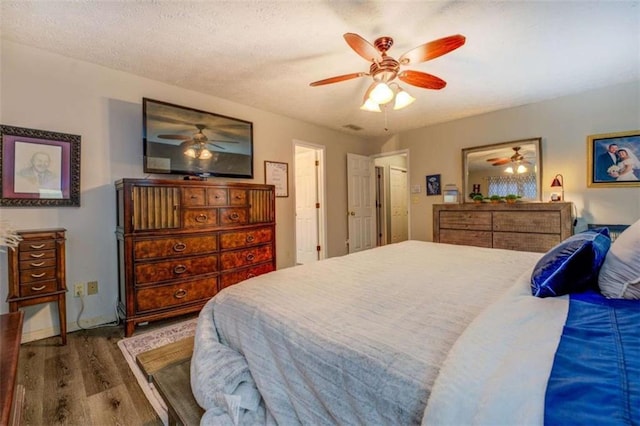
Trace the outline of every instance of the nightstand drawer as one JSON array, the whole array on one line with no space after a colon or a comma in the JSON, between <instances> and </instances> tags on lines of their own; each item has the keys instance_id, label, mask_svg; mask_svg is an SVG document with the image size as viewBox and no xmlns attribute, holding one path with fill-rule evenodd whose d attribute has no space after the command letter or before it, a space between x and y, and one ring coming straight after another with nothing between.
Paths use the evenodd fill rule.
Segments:
<instances>
[{"instance_id":1,"label":"nightstand drawer","mask_svg":"<svg viewBox=\"0 0 640 426\"><path fill-rule=\"evenodd\" d=\"M271 245L265 245L263 246L257 246L250 249L227 252L221 254L220 257L222 270L231 269L243 266L267 261L273 259L273 251Z\"/></svg>"},{"instance_id":2,"label":"nightstand drawer","mask_svg":"<svg viewBox=\"0 0 640 426\"><path fill-rule=\"evenodd\" d=\"M52 267L56 267L56 258L43 258L41 259L36 259L24 261L19 262L19 268L21 271L29 269L45 268Z\"/></svg>"},{"instance_id":3,"label":"nightstand drawer","mask_svg":"<svg viewBox=\"0 0 640 426\"><path fill-rule=\"evenodd\" d=\"M201 279L188 281L170 285L158 286L137 289L135 298L138 312L143 312L168 308L210 298L214 296L217 292L217 276Z\"/></svg>"},{"instance_id":4,"label":"nightstand drawer","mask_svg":"<svg viewBox=\"0 0 640 426\"><path fill-rule=\"evenodd\" d=\"M36 282L28 284L20 284L20 297L26 297L33 296L50 293L58 290L57 286L57 282L54 278L54 280Z\"/></svg>"},{"instance_id":5,"label":"nightstand drawer","mask_svg":"<svg viewBox=\"0 0 640 426\"><path fill-rule=\"evenodd\" d=\"M20 252L38 251L45 250L51 250L55 249L55 241L51 240L34 240L32 241L24 241L19 244L19 248Z\"/></svg>"},{"instance_id":6,"label":"nightstand drawer","mask_svg":"<svg viewBox=\"0 0 640 426\"><path fill-rule=\"evenodd\" d=\"M55 249L50 249L48 250L26 251L27 252L20 251L19 256L19 261L36 260L50 259L55 258L56 254Z\"/></svg>"},{"instance_id":7,"label":"nightstand drawer","mask_svg":"<svg viewBox=\"0 0 640 426\"><path fill-rule=\"evenodd\" d=\"M146 259L187 255L214 252L217 248L217 234L202 236L159 238L151 240L137 240L134 244L134 259Z\"/></svg>"},{"instance_id":8,"label":"nightstand drawer","mask_svg":"<svg viewBox=\"0 0 640 426\"><path fill-rule=\"evenodd\" d=\"M20 271L20 283L24 284L54 279L56 278L56 268L41 268L39 269L32 269Z\"/></svg>"},{"instance_id":9,"label":"nightstand drawer","mask_svg":"<svg viewBox=\"0 0 640 426\"><path fill-rule=\"evenodd\" d=\"M185 278L204 274L217 272L217 256L212 255L190 258L185 258L162 262L146 262L135 265L135 279L137 285L148 283L158 282L181 278Z\"/></svg>"},{"instance_id":10,"label":"nightstand drawer","mask_svg":"<svg viewBox=\"0 0 640 426\"><path fill-rule=\"evenodd\" d=\"M272 228L261 228L248 231L220 233L220 248L222 249L239 248L255 244L270 242L273 238Z\"/></svg>"}]
</instances>

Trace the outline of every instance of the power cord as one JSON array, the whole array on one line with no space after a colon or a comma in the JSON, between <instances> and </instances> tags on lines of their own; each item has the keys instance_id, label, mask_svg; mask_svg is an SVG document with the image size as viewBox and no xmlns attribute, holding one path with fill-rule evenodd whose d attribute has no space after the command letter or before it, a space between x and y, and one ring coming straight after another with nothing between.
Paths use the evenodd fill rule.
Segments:
<instances>
[{"instance_id":1,"label":"power cord","mask_svg":"<svg viewBox=\"0 0 640 426\"><path fill-rule=\"evenodd\" d=\"M84 296L80 294L81 308L77 316L76 321L78 328L84 330L88 330L105 327L112 327L120 325L118 310L116 304L115 311L116 317L115 321L108 323L98 325L89 327L83 327L80 322L82 314L84 310Z\"/></svg>"}]
</instances>

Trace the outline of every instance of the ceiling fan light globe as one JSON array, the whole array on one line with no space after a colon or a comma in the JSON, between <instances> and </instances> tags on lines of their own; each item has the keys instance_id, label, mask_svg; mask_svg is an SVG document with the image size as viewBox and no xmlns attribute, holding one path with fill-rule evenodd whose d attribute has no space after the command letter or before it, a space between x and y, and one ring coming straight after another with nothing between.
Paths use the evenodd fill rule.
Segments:
<instances>
[{"instance_id":1,"label":"ceiling fan light globe","mask_svg":"<svg viewBox=\"0 0 640 426\"><path fill-rule=\"evenodd\" d=\"M184 155L191 158L196 158L196 153L194 149L193 148L189 148L184 151Z\"/></svg>"},{"instance_id":2,"label":"ceiling fan light globe","mask_svg":"<svg viewBox=\"0 0 640 426\"><path fill-rule=\"evenodd\" d=\"M407 92L401 89L400 90L396 95L395 98L394 110L399 110L408 106L413 103L416 99Z\"/></svg>"},{"instance_id":3,"label":"ceiling fan light globe","mask_svg":"<svg viewBox=\"0 0 640 426\"><path fill-rule=\"evenodd\" d=\"M198 158L204 160L210 159L212 156L212 154L208 149L204 148L200 153L200 154Z\"/></svg>"},{"instance_id":4,"label":"ceiling fan light globe","mask_svg":"<svg viewBox=\"0 0 640 426\"><path fill-rule=\"evenodd\" d=\"M369 98L367 99L366 99L362 106L359 108L362 110L372 112L381 112L380 106L372 100Z\"/></svg>"},{"instance_id":5,"label":"ceiling fan light globe","mask_svg":"<svg viewBox=\"0 0 640 426\"><path fill-rule=\"evenodd\" d=\"M527 171L527 169L524 165L520 164L517 168L517 173L523 173Z\"/></svg>"},{"instance_id":6,"label":"ceiling fan light globe","mask_svg":"<svg viewBox=\"0 0 640 426\"><path fill-rule=\"evenodd\" d=\"M513 168L510 166L508 167L504 170L504 172L509 174L513 174L514 172Z\"/></svg>"},{"instance_id":7,"label":"ceiling fan light globe","mask_svg":"<svg viewBox=\"0 0 640 426\"><path fill-rule=\"evenodd\" d=\"M378 83L369 95L369 99L379 105L381 104L385 104L389 102L393 99L394 95L393 91L387 84L383 83Z\"/></svg>"}]
</instances>

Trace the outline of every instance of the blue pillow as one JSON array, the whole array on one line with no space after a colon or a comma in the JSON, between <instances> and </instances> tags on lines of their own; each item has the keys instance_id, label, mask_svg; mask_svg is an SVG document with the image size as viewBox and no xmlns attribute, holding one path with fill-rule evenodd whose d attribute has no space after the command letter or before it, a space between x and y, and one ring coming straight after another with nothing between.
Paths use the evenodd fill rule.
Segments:
<instances>
[{"instance_id":1,"label":"blue pillow","mask_svg":"<svg viewBox=\"0 0 640 426\"><path fill-rule=\"evenodd\" d=\"M599 270L611 245L608 228L597 228L573 235L555 246L540 259L534 268L531 278L532 295L539 297L552 297L572 293L582 292L592 288L597 288L597 281Z\"/></svg>"}]
</instances>

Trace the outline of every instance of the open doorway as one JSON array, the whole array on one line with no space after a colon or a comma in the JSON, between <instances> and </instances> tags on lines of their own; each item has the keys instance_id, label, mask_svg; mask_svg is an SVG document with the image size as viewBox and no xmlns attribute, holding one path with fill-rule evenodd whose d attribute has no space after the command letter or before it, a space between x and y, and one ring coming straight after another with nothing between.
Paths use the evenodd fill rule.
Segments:
<instances>
[{"instance_id":1,"label":"open doorway","mask_svg":"<svg viewBox=\"0 0 640 426\"><path fill-rule=\"evenodd\" d=\"M294 140L294 177L296 216L296 264L303 264L317 261L326 257L326 221L324 147Z\"/></svg>"},{"instance_id":2,"label":"open doorway","mask_svg":"<svg viewBox=\"0 0 640 426\"><path fill-rule=\"evenodd\" d=\"M376 169L376 235L377 245L382 245L404 241L409 239L409 202L410 196L408 186L408 151L403 151L374 156L374 162Z\"/></svg>"}]
</instances>

